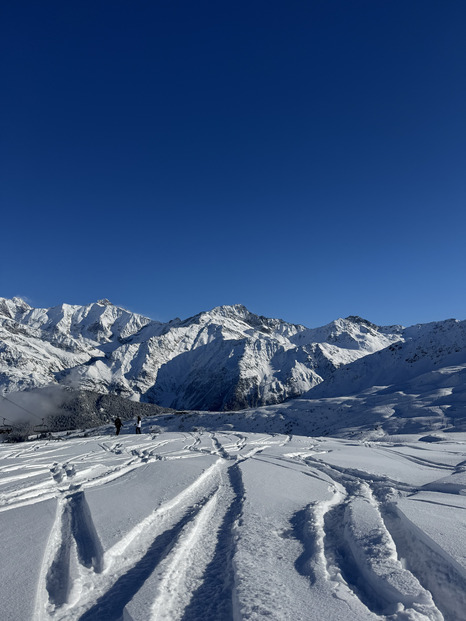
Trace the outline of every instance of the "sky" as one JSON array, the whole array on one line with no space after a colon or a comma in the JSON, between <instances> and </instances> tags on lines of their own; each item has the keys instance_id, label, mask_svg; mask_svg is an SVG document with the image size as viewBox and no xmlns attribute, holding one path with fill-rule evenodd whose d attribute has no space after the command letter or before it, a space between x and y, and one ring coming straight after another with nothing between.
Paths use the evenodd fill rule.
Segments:
<instances>
[{"instance_id":1,"label":"sky","mask_svg":"<svg viewBox=\"0 0 466 621\"><path fill-rule=\"evenodd\" d=\"M20 296L36 307L91 303L101 298L161 321L187 317L222 304L245 304L252 312L314 327L348 315L359 315L381 325L411 324L451 318L466 319L466 78L466 5L463 0L255 0L228 2L208 0L39 2L3 3L0 14L0 189L1 225L0 297Z\"/></svg>"}]
</instances>

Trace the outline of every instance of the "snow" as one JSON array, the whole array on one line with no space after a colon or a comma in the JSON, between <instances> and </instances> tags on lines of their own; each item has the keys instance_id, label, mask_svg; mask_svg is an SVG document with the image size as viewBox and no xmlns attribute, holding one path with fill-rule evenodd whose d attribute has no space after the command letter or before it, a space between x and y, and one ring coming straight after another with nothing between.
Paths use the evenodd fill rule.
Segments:
<instances>
[{"instance_id":1,"label":"snow","mask_svg":"<svg viewBox=\"0 0 466 621\"><path fill-rule=\"evenodd\" d=\"M466 594L466 432L388 436L375 440L255 432L245 427L176 430L151 433L154 424L163 428L161 416L144 420L142 435L131 433L128 425L117 438L110 427L58 438L0 445L0 528L2 532L0 582L3 621L45 621L260 620L325 620L454 621L464 618Z\"/></svg>"}]
</instances>

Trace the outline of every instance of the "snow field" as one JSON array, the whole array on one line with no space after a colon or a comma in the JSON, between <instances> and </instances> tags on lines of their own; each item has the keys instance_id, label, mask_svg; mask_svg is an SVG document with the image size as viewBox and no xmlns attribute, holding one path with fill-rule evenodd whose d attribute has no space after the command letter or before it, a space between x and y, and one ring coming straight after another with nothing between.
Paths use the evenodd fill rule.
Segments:
<instances>
[{"instance_id":1,"label":"snow field","mask_svg":"<svg viewBox=\"0 0 466 621\"><path fill-rule=\"evenodd\" d=\"M420 442L406 435L395 442L360 442L352 440L243 432L200 432L194 432L90 437L0 446L0 526L3 538L0 571L3 621L157 621L320 620L459 621L466 606L466 522L465 435L457 433L450 441Z\"/></svg>"}]
</instances>

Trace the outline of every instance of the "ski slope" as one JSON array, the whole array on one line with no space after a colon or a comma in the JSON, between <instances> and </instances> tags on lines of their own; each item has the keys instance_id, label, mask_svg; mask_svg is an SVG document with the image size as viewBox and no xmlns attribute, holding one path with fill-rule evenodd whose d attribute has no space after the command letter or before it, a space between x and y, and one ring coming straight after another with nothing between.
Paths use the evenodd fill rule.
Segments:
<instances>
[{"instance_id":1,"label":"ski slope","mask_svg":"<svg viewBox=\"0 0 466 621\"><path fill-rule=\"evenodd\" d=\"M97 430L93 436L0 445L1 617L3 621L211 621L272 619L277 620L461 620L466 614L466 433L456 433L441 441L432 436L400 436L379 442L228 431L151 433L148 420L141 436L130 433L115 437L111 428Z\"/></svg>"}]
</instances>

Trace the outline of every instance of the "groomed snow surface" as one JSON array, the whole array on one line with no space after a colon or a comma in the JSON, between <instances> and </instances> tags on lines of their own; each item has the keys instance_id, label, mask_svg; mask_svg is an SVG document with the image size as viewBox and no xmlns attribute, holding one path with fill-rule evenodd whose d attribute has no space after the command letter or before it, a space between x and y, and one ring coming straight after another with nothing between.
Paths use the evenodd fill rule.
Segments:
<instances>
[{"instance_id":1,"label":"groomed snow surface","mask_svg":"<svg viewBox=\"0 0 466 621\"><path fill-rule=\"evenodd\" d=\"M402 436L377 442L228 431L198 431L151 433L148 420L141 436L129 433L115 437L111 429L95 431L97 435L0 445L1 619L5 621L213 621L269 619L284 620L457 620L466 619L466 433L451 434L448 439L431 436Z\"/></svg>"}]
</instances>

